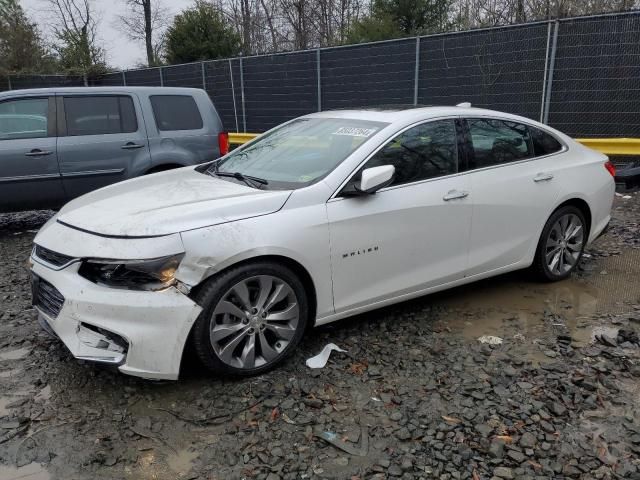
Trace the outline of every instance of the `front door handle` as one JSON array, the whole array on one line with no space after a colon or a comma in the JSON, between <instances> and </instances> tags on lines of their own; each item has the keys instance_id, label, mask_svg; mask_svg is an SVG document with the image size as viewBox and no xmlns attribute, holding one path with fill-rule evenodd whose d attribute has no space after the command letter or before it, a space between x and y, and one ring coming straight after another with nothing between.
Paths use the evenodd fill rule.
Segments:
<instances>
[{"instance_id":1,"label":"front door handle","mask_svg":"<svg viewBox=\"0 0 640 480\"><path fill-rule=\"evenodd\" d=\"M469 191L450 190L443 198L444 201L449 201L457 199L461 199L465 198L469 195Z\"/></svg>"},{"instance_id":2,"label":"front door handle","mask_svg":"<svg viewBox=\"0 0 640 480\"><path fill-rule=\"evenodd\" d=\"M54 152L38 149L32 149L32 150L26 153L25 152L25 156L34 157L51 155Z\"/></svg>"},{"instance_id":3,"label":"front door handle","mask_svg":"<svg viewBox=\"0 0 640 480\"><path fill-rule=\"evenodd\" d=\"M144 145L142 144L137 144L133 142L129 142L127 143L120 148L125 149L136 149L144 147Z\"/></svg>"},{"instance_id":4,"label":"front door handle","mask_svg":"<svg viewBox=\"0 0 640 480\"><path fill-rule=\"evenodd\" d=\"M555 175L548 173L539 173L533 178L534 182L540 182L549 181L553 179Z\"/></svg>"}]
</instances>

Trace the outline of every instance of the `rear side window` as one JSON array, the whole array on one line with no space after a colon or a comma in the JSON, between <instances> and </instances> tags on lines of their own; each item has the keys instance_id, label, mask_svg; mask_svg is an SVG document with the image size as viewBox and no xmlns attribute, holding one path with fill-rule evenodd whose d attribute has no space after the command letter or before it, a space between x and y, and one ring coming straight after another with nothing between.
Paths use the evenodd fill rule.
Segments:
<instances>
[{"instance_id":1,"label":"rear side window","mask_svg":"<svg viewBox=\"0 0 640 480\"><path fill-rule=\"evenodd\" d=\"M467 119L472 150L471 168L480 168L507 163L533 157L533 148L528 127L519 123L508 121L492 119Z\"/></svg>"},{"instance_id":2,"label":"rear side window","mask_svg":"<svg viewBox=\"0 0 640 480\"><path fill-rule=\"evenodd\" d=\"M547 155L558 152L562 149L562 145L556 138L540 129L533 127L529 127L531 134L535 156L540 156Z\"/></svg>"},{"instance_id":3,"label":"rear side window","mask_svg":"<svg viewBox=\"0 0 640 480\"><path fill-rule=\"evenodd\" d=\"M180 95L155 95L150 97L156 123L159 130L164 131L187 130L200 130L203 126L203 121L195 101L192 96Z\"/></svg>"},{"instance_id":4,"label":"rear side window","mask_svg":"<svg viewBox=\"0 0 640 480\"><path fill-rule=\"evenodd\" d=\"M128 133L138 131L137 123L134 105L130 96L83 96L81 97L64 97L64 103L67 131L67 135L74 136Z\"/></svg>"},{"instance_id":5,"label":"rear side window","mask_svg":"<svg viewBox=\"0 0 640 480\"><path fill-rule=\"evenodd\" d=\"M47 137L48 125L48 120L47 116L48 108L48 98L27 98L23 99L11 100L0 103L0 140L38 138Z\"/></svg>"}]
</instances>

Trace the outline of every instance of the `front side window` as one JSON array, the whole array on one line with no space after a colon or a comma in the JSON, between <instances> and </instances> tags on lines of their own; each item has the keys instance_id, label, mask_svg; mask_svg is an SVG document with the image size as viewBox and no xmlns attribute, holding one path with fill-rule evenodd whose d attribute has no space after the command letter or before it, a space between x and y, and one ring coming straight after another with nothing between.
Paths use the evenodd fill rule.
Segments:
<instances>
[{"instance_id":1,"label":"front side window","mask_svg":"<svg viewBox=\"0 0 640 480\"><path fill-rule=\"evenodd\" d=\"M48 127L48 98L25 98L0 102L0 140L21 139L38 138L47 137Z\"/></svg>"},{"instance_id":2,"label":"front side window","mask_svg":"<svg viewBox=\"0 0 640 480\"><path fill-rule=\"evenodd\" d=\"M482 168L490 166L503 164L533 157L533 149L528 127L522 124L510 121L491 119L467 119L471 145L471 155L470 164L471 168Z\"/></svg>"},{"instance_id":3,"label":"front side window","mask_svg":"<svg viewBox=\"0 0 640 480\"><path fill-rule=\"evenodd\" d=\"M399 185L457 173L457 138L454 120L440 120L425 123L409 129L397 136L381 149L366 163L365 168L387 165L393 165L395 169L395 177L392 185Z\"/></svg>"},{"instance_id":4,"label":"front side window","mask_svg":"<svg viewBox=\"0 0 640 480\"><path fill-rule=\"evenodd\" d=\"M138 130L134 105L130 96L104 96L90 96L64 97L64 103L67 131L67 135L72 136L95 135L125 133L132 133Z\"/></svg>"},{"instance_id":5,"label":"front side window","mask_svg":"<svg viewBox=\"0 0 640 480\"><path fill-rule=\"evenodd\" d=\"M192 96L182 95L152 95L150 99L157 127L162 131L198 130L203 128L203 121L195 101Z\"/></svg>"},{"instance_id":6,"label":"front side window","mask_svg":"<svg viewBox=\"0 0 640 480\"><path fill-rule=\"evenodd\" d=\"M232 152L215 163L206 170L211 175L224 175L227 179L233 173L260 178L267 181L263 188L299 188L313 183L324 177L369 139L388 124L380 122L340 118L301 118L288 123L262 136L254 142Z\"/></svg>"}]
</instances>

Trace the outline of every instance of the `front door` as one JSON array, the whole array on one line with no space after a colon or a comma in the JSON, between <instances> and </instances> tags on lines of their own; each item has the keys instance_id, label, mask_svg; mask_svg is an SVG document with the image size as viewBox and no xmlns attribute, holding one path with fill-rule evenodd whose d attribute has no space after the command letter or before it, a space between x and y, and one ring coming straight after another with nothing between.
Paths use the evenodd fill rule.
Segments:
<instances>
[{"instance_id":1,"label":"front door","mask_svg":"<svg viewBox=\"0 0 640 480\"><path fill-rule=\"evenodd\" d=\"M59 115L62 132L58 141L58 152L61 172L65 188L70 199L99 188L128 178L132 167L150 163L150 157L145 126L137 114L138 108L136 99L129 95L66 95L58 98L58 108L63 114Z\"/></svg>"},{"instance_id":2,"label":"front door","mask_svg":"<svg viewBox=\"0 0 640 480\"><path fill-rule=\"evenodd\" d=\"M0 211L7 211L56 207L63 203L65 196L59 171L56 148L55 125L55 105L54 98L45 97L22 97L0 101Z\"/></svg>"},{"instance_id":3,"label":"front door","mask_svg":"<svg viewBox=\"0 0 640 480\"><path fill-rule=\"evenodd\" d=\"M334 296L336 313L447 283L463 278L466 266L471 215L468 176L458 174L458 147L455 120L449 119L424 123L406 130L387 144L369 159L363 168L391 164L397 169L394 184L372 195L352 197L338 196L327 203L330 230Z\"/></svg>"}]
</instances>

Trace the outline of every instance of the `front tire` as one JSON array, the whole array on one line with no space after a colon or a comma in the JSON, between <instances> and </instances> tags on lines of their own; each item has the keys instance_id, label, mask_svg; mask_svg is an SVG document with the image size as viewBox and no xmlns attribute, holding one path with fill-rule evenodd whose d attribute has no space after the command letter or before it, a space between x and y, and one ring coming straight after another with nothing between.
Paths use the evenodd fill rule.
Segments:
<instances>
[{"instance_id":1,"label":"front tire","mask_svg":"<svg viewBox=\"0 0 640 480\"><path fill-rule=\"evenodd\" d=\"M569 205L558 209L551 216L546 223L540 238L532 267L537 276L542 280L551 282L562 280L570 276L577 266L583 253L588 233L584 215L580 209Z\"/></svg>"},{"instance_id":2,"label":"front tire","mask_svg":"<svg viewBox=\"0 0 640 480\"><path fill-rule=\"evenodd\" d=\"M194 325L192 340L196 353L205 366L215 373L230 376L249 376L263 373L279 365L293 352L300 342L309 319L308 301L304 286L296 274L286 267L274 262L258 262L235 267L207 282L197 294L195 301L204 308Z\"/></svg>"}]
</instances>

